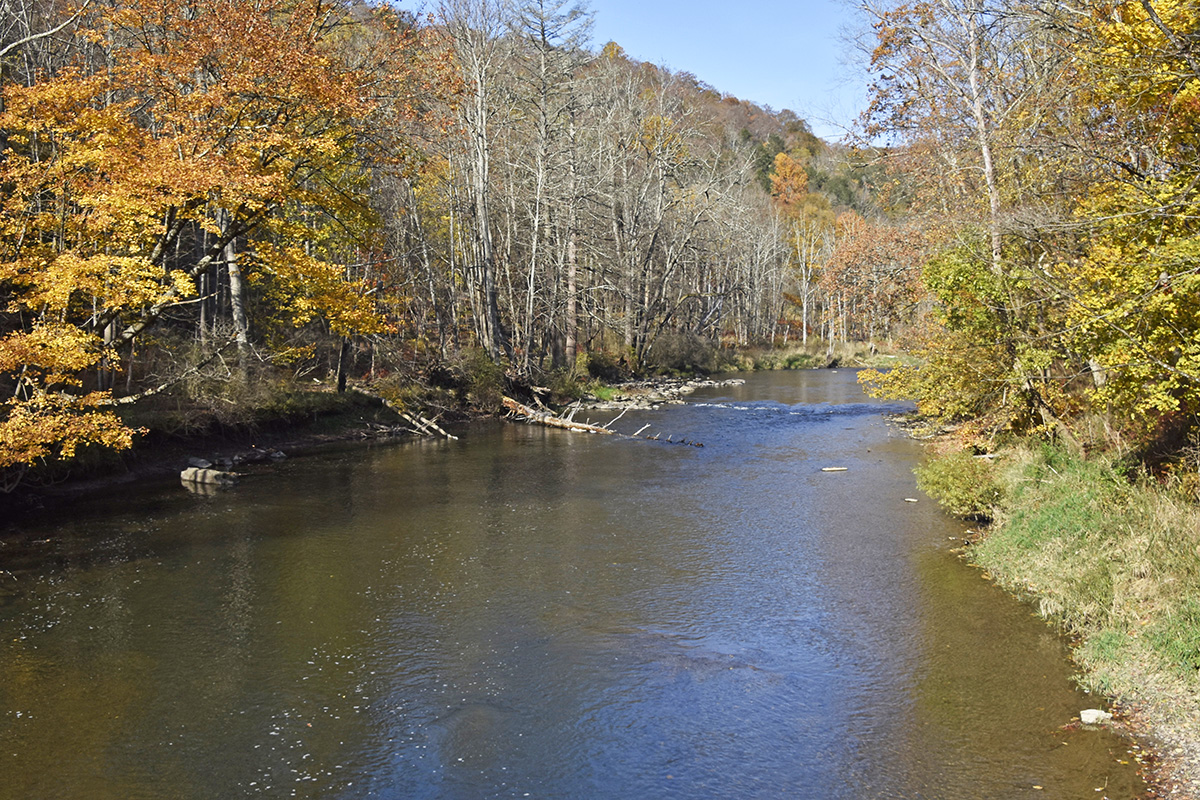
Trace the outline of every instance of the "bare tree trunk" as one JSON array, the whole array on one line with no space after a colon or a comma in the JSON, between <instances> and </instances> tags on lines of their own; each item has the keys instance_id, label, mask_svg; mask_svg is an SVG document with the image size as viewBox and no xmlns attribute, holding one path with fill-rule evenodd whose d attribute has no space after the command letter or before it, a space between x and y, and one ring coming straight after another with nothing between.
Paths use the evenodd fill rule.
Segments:
<instances>
[{"instance_id":1,"label":"bare tree trunk","mask_svg":"<svg viewBox=\"0 0 1200 800\"><path fill-rule=\"evenodd\" d=\"M992 155L990 130L991 122L986 110L981 71L981 54L982 38L985 34L981 25L982 7L980 0L971 0L965 15L968 41L968 81L971 97L971 109L976 129L989 203L989 230L993 273L998 276L1003 274L1000 216L1001 202Z\"/></svg>"},{"instance_id":2,"label":"bare tree trunk","mask_svg":"<svg viewBox=\"0 0 1200 800\"><path fill-rule=\"evenodd\" d=\"M348 371L348 364L350 353L350 339L342 336L337 365L337 393L343 393L346 391Z\"/></svg>"},{"instance_id":3,"label":"bare tree trunk","mask_svg":"<svg viewBox=\"0 0 1200 800\"><path fill-rule=\"evenodd\" d=\"M482 346L493 361L499 362L507 347L500 320L494 246L492 235L490 169L491 150L489 121L490 105L489 92L493 89L497 43L505 27L502 7L494 0L445 0L438 10L452 39L470 96L461 106L469 139L467 163L472 206L474 213L474 233L477 262L474 267L478 275L479 307L476 320Z\"/></svg>"},{"instance_id":4,"label":"bare tree trunk","mask_svg":"<svg viewBox=\"0 0 1200 800\"><path fill-rule=\"evenodd\" d=\"M238 364L240 373L244 379L248 373L250 353L249 326L245 306L244 287L239 265L235 238L231 238L225 246L223 255L229 284L229 295L231 316L238 353ZM232 216L227 212L222 212L223 226L227 236L232 224Z\"/></svg>"},{"instance_id":5,"label":"bare tree trunk","mask_svg":"<svg viewBox=\"0 0 1200 800\"><path fill-rule=\"evenodd\" d=\"M577 246L576 242L578 225L578 187L576 137L574 117L573 112L568 134L571 144L568 162L569 168L566 261L565 336L564 350L567 369L573 374L577 359L577 332L578 328L577 307Z\"/></svg>"}]
</instances>

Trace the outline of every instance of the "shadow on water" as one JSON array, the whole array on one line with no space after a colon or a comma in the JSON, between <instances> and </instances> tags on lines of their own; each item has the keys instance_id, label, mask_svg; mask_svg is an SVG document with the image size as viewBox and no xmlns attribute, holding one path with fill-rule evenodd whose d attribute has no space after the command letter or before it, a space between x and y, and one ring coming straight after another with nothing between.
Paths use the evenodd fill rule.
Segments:
<instances>
[{"instance_id":1,"label":"shadow on water","mask_svg":"<svg viewBox=\"0 0 1200 800\"><path fill-rule=\"evenodd\" d=\"M475 425L460 441L341 451L290 461L223 494L198 499L173 486L79 508L26 532L22 553L1 553L13 574L0 605L0 798L406 797L707 798L1130 798L1142 789L1121 741L1105 731L1062 729L1090 700L1073 688L1063 641L949 552L959 527L916 494L911 473L920 449L888 427L880 414L902 408L866 401L849 371L753 375L745 386L709 390L686 405L628 414L618 424L702 441L703 449L499 424Z\"/></svg>"}]
</instances>

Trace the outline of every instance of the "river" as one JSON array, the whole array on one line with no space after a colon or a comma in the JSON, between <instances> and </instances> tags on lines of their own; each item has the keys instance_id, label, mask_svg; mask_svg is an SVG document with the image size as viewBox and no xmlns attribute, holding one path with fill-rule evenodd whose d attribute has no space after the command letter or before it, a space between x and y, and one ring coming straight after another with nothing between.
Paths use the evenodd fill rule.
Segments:
<instances>
[{"instance_id":1,"label":"river","mask_svg":"<svg viewBox=\"0 0 1200 800\"><path fill-rule=\"evenodd\" d=\"M460 440L335 448L263 468L229 490L203 498L174 485L151 485L49 511L8 530L0 547L0 798L154 798L831 798L1132 798L1143 790L1123 741L1109 732L1068 725L1081 709L1101 705L1072 686L1067 647L1058 635L952 554L963 528L916 491L912 472L921 448L890 426L883 415L900 407L868 400L848 370L751 374L745 385L702 390L684 404L624 415L617 427L702 442L700 447L581 434L515 424L481 423L463 428Z\"/></svg>"}]
</instances>

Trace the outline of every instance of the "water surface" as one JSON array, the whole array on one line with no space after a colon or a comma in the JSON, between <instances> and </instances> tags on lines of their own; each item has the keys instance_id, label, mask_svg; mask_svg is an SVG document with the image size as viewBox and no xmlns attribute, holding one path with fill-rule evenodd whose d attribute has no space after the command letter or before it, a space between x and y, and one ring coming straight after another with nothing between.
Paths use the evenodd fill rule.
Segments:
<instances>
[{"instance_id":1,"label":"water surface","mask_svg":"<svg viewBox=\"0 0 1200 800\"><path fill-rule=\"evenodd\" d=\"M1121 741L1103 731L1063 729L1081 709L1099 704L1074 688L1062 639L950 553L962 529L916 491L911 471L921 449L889 426L882 414L898 409L865 399L848 370L752 375L745 386L707 390L682 406L626 414L617 426L703 442L703 448L585 435L511 424L470 425L457 441L349 448L285 461L209 498L166 484L44 515L0 549L0 797L11 798L845 798L1132 798L1142 789Z\"/></svg>"}]
</instances>

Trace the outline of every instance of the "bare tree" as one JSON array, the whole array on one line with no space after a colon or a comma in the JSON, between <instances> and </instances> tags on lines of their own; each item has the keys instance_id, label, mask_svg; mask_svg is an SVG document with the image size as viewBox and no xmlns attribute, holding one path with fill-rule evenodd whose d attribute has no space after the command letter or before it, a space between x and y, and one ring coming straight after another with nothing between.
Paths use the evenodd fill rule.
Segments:
<instances>
[{"instance_id":1,"label":"bare tree","mask_svg":"<svg viewBox=\"0 0 1200 800\"><path fill-rule=\"evenodd\" d=\"M503 36L510 27L508 8L499 0L444 0L439 6L439 16L451 38L466 88L466 97L460 108L467 138L465 169L473 216L473 262L467 269L475 318L481 343L493 360L497 361L511 348L500 320L496 262L492 225L492 187L491 183L492 131L490 122Z\"/></svg>"}]
</instances>

